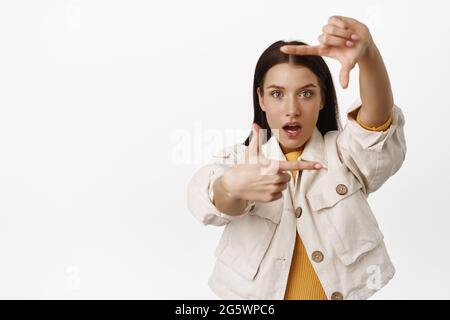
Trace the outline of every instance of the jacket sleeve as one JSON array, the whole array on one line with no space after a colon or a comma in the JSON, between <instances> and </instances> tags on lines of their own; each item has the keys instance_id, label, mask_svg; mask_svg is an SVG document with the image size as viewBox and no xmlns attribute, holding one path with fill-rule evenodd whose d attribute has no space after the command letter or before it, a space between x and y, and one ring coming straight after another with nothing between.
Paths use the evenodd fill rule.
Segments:
<instances>
[{"instance_id":1,"label":"jacket sleeve","mask_svg":"<svg viewBox=\"0 0 450 320\"><path fill-rule=\"evenodd\" d=\"M337 147L343 162L358 178L363 185L365 193L368 194L377 190L393 175L399 170L405 159L406 151L407 151L404 130L405 119L402 110L394 104L392 111L392 121L390 125L386 130L382 131L369 130L365 128L352 116L353 112L363 104L359 97L346 112L347 118L347 122L344 128L339 134L337 138Z\"/></svg>"},{"instance_id":2,"label":"jacket sleeve","mask_svg":"<svg viewBox=\"0 0 450 320\"><path fill-rule=\"evenodd\" d=\"M207 164L198 169L188 183L187 192L187 202L189 211L193 214L195 218L205 225L209 225L222 226L227 224L231 221L249 213L255 202L249 201L245 209L244 213L238 216L232 216L218 210L213 202L213 183L228 170L237 164L237 159L239 155L239 150L246 146L237 144L235 146L226 148L219 152L213 155L212 160Z\"/></svg>"}]
</instances>

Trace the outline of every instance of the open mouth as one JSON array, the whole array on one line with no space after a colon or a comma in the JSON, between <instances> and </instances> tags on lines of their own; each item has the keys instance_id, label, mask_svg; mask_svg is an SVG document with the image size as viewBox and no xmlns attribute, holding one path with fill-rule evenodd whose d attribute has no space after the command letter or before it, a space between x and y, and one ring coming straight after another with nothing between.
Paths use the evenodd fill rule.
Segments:
<instances>
[{"instance_id":1,"label":"open mouth","mask_svg":"<svg viewBox=\"0 0 450 320\"><path fill-rule=\"evenodd\" d=\"M302 131L302 127L301 124L297 123L289 123L285 125L284 124L283 129L284 131L289 138L294 138L298 136L301 132Z\"/></svg>"}]
</instances>

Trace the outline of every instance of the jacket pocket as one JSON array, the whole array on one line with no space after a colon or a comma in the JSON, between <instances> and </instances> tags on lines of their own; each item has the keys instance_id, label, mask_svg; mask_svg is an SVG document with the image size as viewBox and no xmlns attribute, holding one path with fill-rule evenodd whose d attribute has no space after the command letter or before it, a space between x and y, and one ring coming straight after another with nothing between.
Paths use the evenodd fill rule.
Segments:
<instances>
[{"instance_id":1,"label":"jacket pocket","mask_svg":"<svg viewBox=\"0 0 450 320\"><path fill-rule=\"evenodd\" d=\"M233 220L226 225L218 245L215 251L215 255L219 260L241 276L248 280L253 280L257 273L260 265L269 247L278 225L280 221L283 207L282 199L267 203L256 203L254 208L248 214Z\"/></svg>"},{"instance_id":2,"label":"jacket pocket","mask_svg":"<svg viewBox=\"0 0 450 320\"><path fill-rule=\"evenodd\" d=\"M378 246L384 237L372 212L365 195L362 190L362 185L354 175L344 165L338 168L330 171L305 195L309 204L313 214L324 215L322 220L325 225L324 228L329 231L324 235L330 239L338 256L345 265L349 265L353 263L363 254L370 251Z\"/></svg>"}]
</instances>

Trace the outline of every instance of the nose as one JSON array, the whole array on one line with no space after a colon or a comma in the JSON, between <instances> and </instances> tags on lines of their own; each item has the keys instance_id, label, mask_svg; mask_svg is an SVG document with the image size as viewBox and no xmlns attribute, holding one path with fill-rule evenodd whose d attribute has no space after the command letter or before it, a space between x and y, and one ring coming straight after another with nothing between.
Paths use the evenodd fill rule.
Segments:
<instances>
[{"instance_id":1,"label":"nose","mask_svg":"<svg viewBox=\"0 0 450 320\"><path fill-rule=\"evenodd\" d=\"M299 102L298 101L296 98L297 97L291 97L288 99L286 99L285 112L286 117L292 117L299 116L301 115Z\"/></svg>"}]
</instances>

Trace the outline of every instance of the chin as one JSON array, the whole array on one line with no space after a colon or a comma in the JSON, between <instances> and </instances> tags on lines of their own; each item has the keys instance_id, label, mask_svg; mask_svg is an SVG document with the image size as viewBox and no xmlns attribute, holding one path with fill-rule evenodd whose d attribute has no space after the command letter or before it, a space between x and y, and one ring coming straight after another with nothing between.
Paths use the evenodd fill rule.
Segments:
<instances>
[{"instance_id":1,"label":"chin","mask_svg":"<svg viewBox=\"0 0 450 320\"><path fill-rule=\"evenodd\" d=\"M303 139L299 139L298 141L291 141L293 140L285 141L280 141L281 146L285 149L293 150L297 149L301 149L304 144L304 143Z\"/></svg>"}]
</instances>

